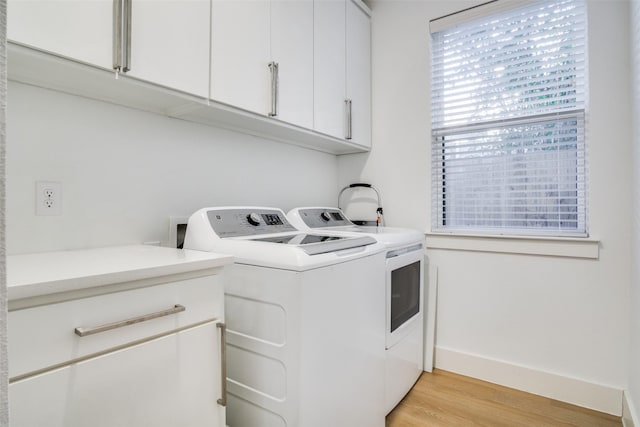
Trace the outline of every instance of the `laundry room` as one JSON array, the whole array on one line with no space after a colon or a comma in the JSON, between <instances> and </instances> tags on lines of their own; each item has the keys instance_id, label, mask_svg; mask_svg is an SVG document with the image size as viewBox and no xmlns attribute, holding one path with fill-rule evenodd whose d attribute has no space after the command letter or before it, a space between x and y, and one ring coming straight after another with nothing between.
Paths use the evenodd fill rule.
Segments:
<instances>
[{"instance_id":1,"label":"laundry room","mask_svg":"<svg viewBox=\"0 0 640 427\"><path fill-rule=\"evenodd\" d=\"M443 375L481 382L593 413L614 424L579 422L570 425L640 425L640 179L640 3L636 0L441 0L175 0L8 0L7 26L4 154L4 282L0 288L2 329L0 425L37 426L46 418L54 425L202 425L203 420L231 427L357 425L361 427L459 425L561 425L557 418L516 418L522 408L500 406L509 396L461 419L453 416L476 406L475 385L461 385L460 409L439 404L436 416L425 393ZM573 24L585 36L569 48L581 55L568 86L583 103L542 113L547 130L569 123L576 138L570 192L571 215L529 227L453 225L455 208L477 200L466 193L458 206L453 197L454 162L444 165L450 141L469 131L456 121L452 135L444 137L446 104L437 105L439 36L449 30L536 6L569 11L576 3L585 9ZM420 263L409 276L420 278L418 306L406 316L420 322L420 330L404 329L403 368L393 370L389 319L393 258L419 251L406 265ZM382 236L384 228L400 228L419 238L395 246ZM182 250L175 250L176 223L197 224ZM375 286L367 300L376 317L355 298L368 277ZM508 114L488 122L508 122L510 131L533 123ZM356 219L367 221L374 231L340 229ZM312 284L331 281L335 294L314 293ZM485 141L495 136L478 124L472 136ZM201 374L217 380L193 388ZM340 366L334 344L348 354ZM480 202L493 196L486 188L478 190ZM187 347L202 357L183 358ZM96 311L106 306L118 308L112 313ZM127 399L140 399L137 411ZM129 380L131 390L117 397ZM446 397L450 389L433 392Z\"/></svg>"}]
</instances>

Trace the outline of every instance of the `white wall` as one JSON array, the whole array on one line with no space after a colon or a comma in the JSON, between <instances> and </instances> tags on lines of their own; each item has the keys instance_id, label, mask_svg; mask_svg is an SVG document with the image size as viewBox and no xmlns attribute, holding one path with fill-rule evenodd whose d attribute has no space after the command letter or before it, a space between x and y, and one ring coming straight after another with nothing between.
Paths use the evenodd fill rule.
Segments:
<instances>
[{"instance_id":1,"label":"white wall","mask_svg":"<svg viewBox=\"0 0 640 427\"><path fill-rule=\"evenodd\" d=\"M231 132L12 82L9 86L7 165L7 250L11 254L168 240L169 215L187 215L204 206L243 205L275 206L287 210L298 205L325 204L335 200L337 184L337 161L335 156ZM63 216L35 216L35 184L38 180L62 182Z\"/></svg>"},{"instance_id":2,"label":"white wall","mask_svg":"<svg viewBox=\"0 0 640 427\"><path fill-rule=\"evenodd\" d=\"M633 181L632 194L633 211L632 246L632 268L632 286L631 307L632 319L630 335L631 339L631 347L629 373L629 384L627 392L627 401L630 407L629 417L633 417L636 425L640 425L640 370L640 264L640 256L640 0L632 0L631 5L630 21L632 26L631 31L631 41L632 62L633 106L632 110L633 124Z\"/></svg>"},{"instance_id":3,"label":"white wall","mask_svg":"<svg viewBox=\"0 0 640 427\"><path fill-rule=\"evenodd\" d=\"M629 340L630 254L630 163L629 62L628 1L589 1L590 110L588 119L590 228L591 236L600 240L600 258L596 260L444 250L427 250L431 268L438 268L438 293L436 366L456 371L617 414L621 412L622 390L626 387ZM430 231L430 173L429 39L428 20L482 2L378 0L373 2L373 151L366 155L350 155L339 159L339 185L366 179L381 188L388 225L412 227Z\"/></svg>"}]
</instances>

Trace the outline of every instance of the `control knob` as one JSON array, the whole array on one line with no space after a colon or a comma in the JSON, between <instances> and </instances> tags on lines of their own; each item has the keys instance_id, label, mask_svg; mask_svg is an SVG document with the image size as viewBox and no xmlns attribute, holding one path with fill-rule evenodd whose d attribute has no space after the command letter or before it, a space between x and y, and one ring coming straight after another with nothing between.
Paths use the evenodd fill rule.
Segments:
<instances>
[{"instance_id":1,"label":"control knob","mask_svg":"<svg viewBox=\"0 0 640 427\"><path fill-rule=\"evenodd\" d=\"M254 226L258 226L260 223L260 219L259 215L255 213L250 213L252 214L247 215L247 220L250 225Z\"/></svg>"},{"instance_id":2,"label":"control knob","mask_svg":"<svg viewBox=\"0 0 640 427\"><path fill-rule=\"evenodd\" d=\"M331 220L331 217L329 212L327 211L325 211L321 213L321 219L327 222Z\"/></svg>"}]
</instances>

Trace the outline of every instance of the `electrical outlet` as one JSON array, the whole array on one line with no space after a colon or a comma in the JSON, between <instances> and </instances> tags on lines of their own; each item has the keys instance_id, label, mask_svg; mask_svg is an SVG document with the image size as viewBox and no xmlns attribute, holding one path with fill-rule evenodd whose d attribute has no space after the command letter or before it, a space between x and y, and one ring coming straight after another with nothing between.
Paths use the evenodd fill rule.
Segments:
<instances>
[{"instance_id":1,"label":"electrical outlet","mask_svg":"<svg viewBox=\"0 0 640 427\"><path fill-rule=\"evenodd\" d=\"M189 216L169 216L169 246L174 248L178 248L182 249L186 230L186 226L188 222Z\"/></svg>"},{"instance_id":2,"label":"electrical outlet","mask_svg":"<svg viewBox=\"0 0 640 427\"><path fill-rule=\"evenodd\" d=\"M36 215L45 216L62 215L62 187L60 182L42 181L38 181L36 184Z\"/></svg>"}]
</instances>

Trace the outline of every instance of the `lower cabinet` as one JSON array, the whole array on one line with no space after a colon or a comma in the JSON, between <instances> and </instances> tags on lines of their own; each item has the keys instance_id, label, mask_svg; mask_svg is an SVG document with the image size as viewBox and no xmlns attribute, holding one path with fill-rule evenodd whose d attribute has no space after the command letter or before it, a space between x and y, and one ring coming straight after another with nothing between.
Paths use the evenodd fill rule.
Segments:
<instances>
[{"instance_id":1,"label":"lower cabinet","mask_svg":"<svg viewBox=\"0 0 640 427\"><path fill-rule=\"evenodd\" d=\"M64 366L12 382L9 388L11 426L16 427L77 427L166 426L225 426L225 410L218 402L222 395L221 362L221 331L217 319L161 336L74 361Z\"/></svg>"},{"instance_id":2,"label":"lower cabinet","mask_svg":"<svg viewBox=\"0 0 640 427\"><path fill-rule=\"evenodd\" d=\"M110 249L64 252L27 257L29 262L10 260L15 265L51 265L63 271L72 270L75 283L91 283L97 277L108 285L88 287L9 301L8 323L9 363L9 414L11 427L224 427L226 414L225 326L223 269L219 267L201 268L188 264L201 255L165 248L126 247ZM45 277L58 277L52 267ZM57 280L58 287L71 286ZM142 270L148 277L138 280ZM83 265L80 275L76 263Z\"/></svg>"}]
</instances>

